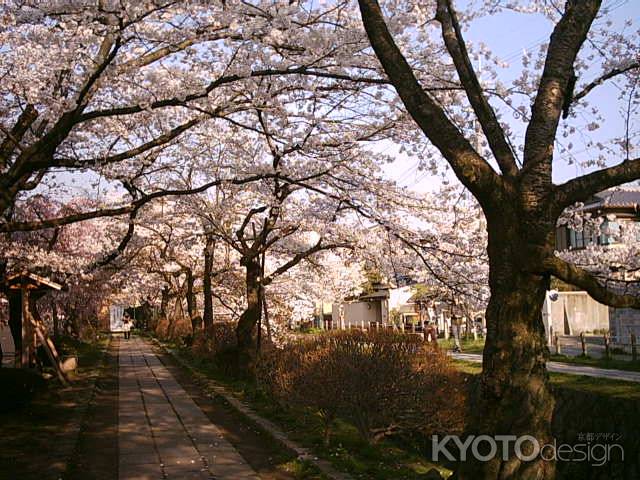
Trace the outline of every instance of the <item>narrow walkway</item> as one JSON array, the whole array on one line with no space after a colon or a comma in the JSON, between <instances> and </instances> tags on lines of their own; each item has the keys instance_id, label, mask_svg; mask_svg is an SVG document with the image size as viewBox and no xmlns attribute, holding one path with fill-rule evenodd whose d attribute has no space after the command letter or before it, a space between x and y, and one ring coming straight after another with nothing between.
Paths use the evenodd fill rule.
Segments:
<instances>
[{"instance_id":1,"label":"narrow walkway","mask_svg":"<svg viewBox=\"0 0 640 480\"><path fill-rule=\"evenodd\" d=\"M258 476L229 442L224 439L220 431L206 416L177 382L152 351L149 343L139 337L120 341L119 356L119 421L118 425L119 471L119 480L198 479L240 479L259 480Z\"/></svg>"},{"instance_id":2,"label":"narrow walkway","mask_svg":"<svg viewBox=\"0 0 640 480\"><path fill-rule=\"evenodd\" d=\"M640 372L598 368L551 361L547 363L547 369L551 372L594 377L635 382L640 382ZM482 354L452 353L451 356L455 359L468 361L478 363L482 363Z\"/></svg>"}]
</instances>

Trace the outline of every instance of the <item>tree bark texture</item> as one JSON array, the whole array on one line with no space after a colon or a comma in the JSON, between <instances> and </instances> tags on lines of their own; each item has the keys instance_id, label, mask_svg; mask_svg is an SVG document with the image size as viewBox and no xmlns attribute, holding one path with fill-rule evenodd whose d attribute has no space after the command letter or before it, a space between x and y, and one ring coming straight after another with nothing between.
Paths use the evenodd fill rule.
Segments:
<instances>
[{"instance_id":1,"label":"tree bark texture","mask_svg":"<svg viewBox=\"0 0 640 480\"><path fill-rule=\"evenodd\" d=\"M240 365L245 365L250 361L254 348L254 334L256 326L261 319L262 311L262 270L258 257L245 257L242 262L246 269L246 274L245 278L246 284L247 307L240 317L236 331L237 343Z\"/></svg>"},{"instance_id":2,"label":"tree bark texture","mask_svg":"<svg viewBox=\"0 0 640 480\"><path fill-rule=\"evenodd\" d=\"M214 241L212 237L208 236L206 242L204 253L204 263L203 286L203 303L204 307L203 314L203 321L205 332L210 332L213 327L213 296L211 275L213 270L213 263Z\"/></svg>"},{"instance_id":3,"label":"tree bark texture","mask_svg":"<svg viewBox=\"0 0 640 480\"><path fill-rule=\"evenodd\" d=\"M483 370L476 404L472 405L472 414L468 434L483 435L529 435L536 438L540 445L552 442L551 419L554 407L554 399L550 389L546 364L549 355L542 318L542 308L546 292L549 288L550 275L531 273L533 262L539 261L535 255L526 256L525 252L544 250L545 245L535 240L541 237L550 242L553 237L555 223L539 217L520 224L520 229L513 222L524 214L510 205L490 216L488 223L491 297L486 311L487 335L483 357ZM485 479L504 479L533 480L555 478L555 464L538 458L523 463L515 454L512 441L508 459L503 461L500 454L486 463L470 459L460 464L455 476L458 480ZM523 226L536 223L538 232L532 232Z\"/></svg>"}]
</instances>

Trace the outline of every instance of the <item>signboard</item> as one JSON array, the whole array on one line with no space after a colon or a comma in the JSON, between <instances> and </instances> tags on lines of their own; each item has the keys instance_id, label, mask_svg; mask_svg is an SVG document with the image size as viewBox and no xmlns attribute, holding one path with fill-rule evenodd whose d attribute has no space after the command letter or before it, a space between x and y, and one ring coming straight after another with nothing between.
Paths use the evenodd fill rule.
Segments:
<instances>
[{"instance_id":1,"label":"signboard","mask_svg":"<svg viewBox=\"0 0 640 480\"><path fill-rule=\"evenodd\" d=\"M110 331L114 332L123 331L123 325L122 320L125 308L124 306L120 305L110 305Z\"/></svg>"}]
</instances>

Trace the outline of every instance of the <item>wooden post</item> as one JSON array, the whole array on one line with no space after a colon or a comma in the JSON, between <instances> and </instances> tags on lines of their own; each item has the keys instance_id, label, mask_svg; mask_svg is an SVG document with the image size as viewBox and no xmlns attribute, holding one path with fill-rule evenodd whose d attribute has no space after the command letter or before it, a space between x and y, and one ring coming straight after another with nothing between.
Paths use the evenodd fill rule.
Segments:
<instances>
[{"instance_id":1,"label":"wooden post","mask_svg":"<svg viewBox=\"0 0 640 480\"><path fill-rule=\"evenodd\" d=\"M29 311L29 293L27 288L23 285L21 288L21 304L22 308L21 329L22 338L21 359L21 364L22 368L29 368L30 366L31 348L33 341L31 333L31 325Z\"/></svg>"},{"instance_id":2,"label":"wooden post","mask_svg":"<svg viewBox=\"0 0 640 480\"><path fill-rule=\"evenodd\" d=\"M585 357L587 356L587 349L585 337L584 332L582 332L580 333L580 337L582 352L582 356Z\"/></svg>"},{"instance_id":3,"label":"wooden post","mask_svg":"<svg viewBox=\"0 0 640 480\"><path fill-rule=\"evenodd\" d=\"M54 344L45 332L34 319L32 325L33 326L37 336L44 348L58 377L63 385L68 386L68 380L62 368L62 364Z\"/></svg>"},{"instance_id":4,"label":"wooden post","mask_svg":"<svg viewBox=\"0 0 640 480\"><path fill-rule=\"evenodd\" d=\"M611 358L610 351L610 338L609 333L605 333L604 336L605 353L605 357L607 360Z\"/></svg>"},{"instance_id":5,"label":"wooden post","mask_svg":"<svg viewBox=\"0 0 640 480\"><path fill-rule=\"evenodd\" d=\"M553 342L555 347L555 351L556 355L560 355L561 354L561 350L558 336L556 333L553 338Z\"/></svg>"},{"instance_id":6,"label":"wooden post","mask_svg":"<svg viewBox=\"0 0 640 480\"><path fill-rule=\"evenodd\" d=\"M444 312L441 312L441 316L443 321L444 329L444 334L445 340L448 340L450 336L450 326L446 316L445 316Z\"/></svg>"},{"instance_id":7,"label":"wooden post","mask_svg":"<svg viewBox=\"0 0 640 480\"><path fill-rule=\"evenodd\" d=\"M632 355L632 359L635 363L637 360L637 341L635 333L631 332L630 334L631 346Z\"/></svg>"}]
</instances>

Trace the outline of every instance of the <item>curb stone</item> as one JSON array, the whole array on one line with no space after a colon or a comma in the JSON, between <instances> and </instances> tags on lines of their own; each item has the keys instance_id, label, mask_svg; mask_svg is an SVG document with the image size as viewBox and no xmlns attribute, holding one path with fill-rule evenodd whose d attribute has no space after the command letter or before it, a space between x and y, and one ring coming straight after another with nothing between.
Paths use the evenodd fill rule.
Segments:
<instances>
[{"instance_id":1,"label":"curb stone","mask_svg":"<svg viewBox=\"0 0 640 480\"><path fill-rule=\"evenodd\" d=\"M305 461L310 463L317 467L321 472L332 480L354 480L354 478L348 474L336 470L330 462L319 458L313 454L310 450L299 445L293 441L277 426L272 422L260 416L255 412L246 404L238 399L226 389L196 370L180 357L179 353L172 349L166 347L154 338L151 340L158 346L169 353L181 366L189 370L196 380L200 383L207 386L212 392L221 397L234 409L260 427L274 439L287 449L294 452L299 460Z\"/></svg>"}]
</instances>

